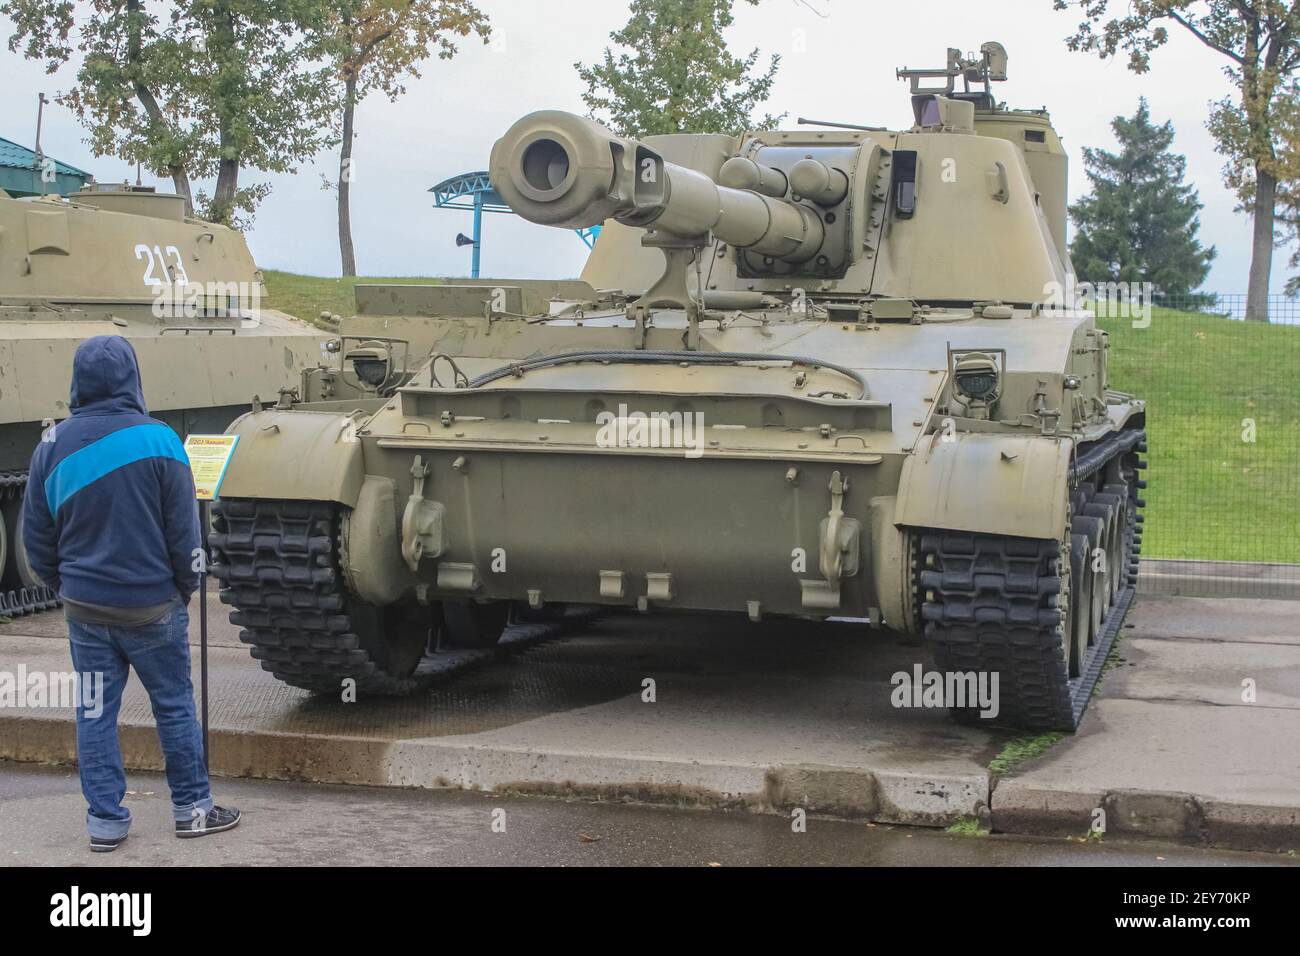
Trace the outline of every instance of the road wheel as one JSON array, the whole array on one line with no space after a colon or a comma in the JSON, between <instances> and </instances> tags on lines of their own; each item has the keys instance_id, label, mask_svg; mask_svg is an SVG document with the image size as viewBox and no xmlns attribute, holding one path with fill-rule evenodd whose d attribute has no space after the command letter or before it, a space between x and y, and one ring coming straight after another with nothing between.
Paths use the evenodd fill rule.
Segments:
<instances>
[{"instance_id":1,"label":"road wheel","mask_svg":"<svg viewBox=\"0 0 1300 956\"><path fill-rule=\"evenodd\" d=\"M7 590L25 588L30 590L40 587L40 582L28 563L27 555L22 545L23 522L22 515L23 495L19 493L8 498L3 504L3 529L0 533L5 542L0 547L5 559L1 565L0 589Z\"/></svg>"},{"instance_id":2,"label":"road wheel","mask_svg":"<svg viewBox=\"0 0 1300 956\"><path fill-rule=\"evenodd\" d=\"M1108 589L1108 605L1113 604L1122 588L1120 572L1124 561L1124 539L1127 523L1127 511L1124 500L1118 495L1102 492L1093 496L1091 502L1094 507L1103 506L1107 509L1109 517L1105 547L1106 563L1106 574Z\"/></svg>"},{"instance_id":3,"label":"road wheel","mask_svg":"<svg viewBox=\"0 0 1300 956\"><path fill-rule=\"evenodd\" d=\"M10 535L8 509L6 504L4 517L0 522L0 588L8 590L11 576L9 566L9 539Z\"/></svg>"},{"instance_id":4,"label":"road wheel","mask_svg":"<svg viewBox=\"0 0 1300 956\"><path fill-rule=\"evenodd\" d=\"M1088 535L1080 533L1070 535L1070 587L1065 625L1062 636L1063 650L1067 656L1068 676L1075 679L1083 672L1091 630L1094 576L1091 567Z\"/></svg>"},{"instance_id":5,"label":"road wheel","mask_svg":"<svg viewBox=\"0 0 1300 956\"><path fill-rule=\"evenodd\" d=\"M353 599L350 608L353 631L359 638L360 648L368 653L378 669L397 679L405 678L413 673L425 654L436 619L436 607L406 600L382 608Z\"/></svg>"},{"instance_id":6,"label":"road wheel","mask_svg":"<svg viewBox=\"0 0 1300 956\"><path fill-rule=\"evenodd\" d=\"M1129 585L1129 580L1131 556L1129 551L1130 521L1132 504L1128 483L1120 481L1103 485L1103 493L1114 496L1119 499L1119 512L1117 524L1119 531L1114 544L1115 562L1112 566L1112 573L1116 598Z\"/></svg>"},{"instance_id":7,"label":"road wheel","mask_svg":"<svg viewBox=\"0 0 1300 956\"><path fill-rule=\"evenodd\" d=\"M499 640L509 621L510 603L505 601L481 602L464 599L442 601L444 629L443 642L445 647L465 649L493 647Z\"/></svg>"}]
</instances>

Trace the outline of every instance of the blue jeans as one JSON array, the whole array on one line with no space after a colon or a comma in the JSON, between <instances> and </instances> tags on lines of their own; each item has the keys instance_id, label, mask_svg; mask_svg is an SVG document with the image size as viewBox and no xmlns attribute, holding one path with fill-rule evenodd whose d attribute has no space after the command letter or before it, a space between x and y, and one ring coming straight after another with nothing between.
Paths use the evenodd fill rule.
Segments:
<instances>
[{"instance_id":1,"label":"blue jeans","mask_svg":"<svg viewBox=\"0 0 1300 956\"><path fill-rule=\"evenodd\" d=\"M73 663L77 674L103 673L103 698L88 709L85 700L79 700L76 713L78 766L83 793L88 803L87 828L92 837L114 839L126 836L133 816L122 805L126 784L116 722L130 666L134 668L149 695L164 756L175 820L183 822L211 809L212 801L204 760L201 728L196 718L187 634L188 618L186 607L178 605L153 624L136 627L68 622Z\"/></svg>"}]
</instances>

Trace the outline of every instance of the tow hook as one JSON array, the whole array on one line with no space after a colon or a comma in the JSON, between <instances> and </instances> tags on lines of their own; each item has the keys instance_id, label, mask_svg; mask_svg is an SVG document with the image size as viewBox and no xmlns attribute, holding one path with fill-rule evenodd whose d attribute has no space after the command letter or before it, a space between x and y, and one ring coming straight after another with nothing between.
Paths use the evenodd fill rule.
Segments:
<instances>
[{"instance_id":1,"label":"tow hook","mask_svg":"<svg viewBox=\"0 0 1300 956\"><path fill-rule=\"evenodd\" d=\"M840 608L840 585L842 579L855 576L859 572L860 562L861 522L844 514L843 501L849 489L849 480L837 470L832 473L829 483L831 502L827 517L821 520L819 539L819 569L823 579L801 580L802 602L805 607L831 610Z\"/></svg>"},{"instance_id":2,"label":"tow hook","mask_svg":"<svg viewBox=\"0 0 1300 956\"><path fill-rule=\"evenodd\" d=\"M429 467L418 454L414 460L411 470L414 481L413 491L409 498L402 517L401 545L403 557L411 571L417 571L420 560L425 556L436 558L446 550L444 535L446 508L440 502L428 500L424 497L424 487L430 473Z\"/></svg>"}]
</instances>

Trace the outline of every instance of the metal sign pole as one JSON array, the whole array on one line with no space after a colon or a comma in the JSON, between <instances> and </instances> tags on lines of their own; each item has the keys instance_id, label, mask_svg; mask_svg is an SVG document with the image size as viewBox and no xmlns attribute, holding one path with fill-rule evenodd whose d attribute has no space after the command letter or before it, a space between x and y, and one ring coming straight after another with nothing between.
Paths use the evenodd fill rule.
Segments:
<instances>
[{"instance_id":1,"label":"metal sign pole","mask_svg":"<svg viewBox=\"0 0 1300 956\"><path fill-rule=\"evenodd\" d=\"M194 481L195 494L198 501L201 538L201 556L199 598L201 695L201 717L204 763L207 770L209 763L209 679L208 656L207 595L209 552L208 544L209 526L209 503L217 497L219 488L232 454L238 442L238 436L189 434L185 440L185 451Z\"/></svg>"},{"instance_id":2,"label":"metal sign pole","mask_svg":"<svg viewBox=\"0 0 1300 956\"><path fill-rule=\"evenodd\" d=\"M209 702L207 605L208 557L207 538L209 524L208 501L201 498L198 503L202 549L202 557L199 595L201 695L201 714L204 762L206 771L209 765Z\"/></svg>"}]
</instances>

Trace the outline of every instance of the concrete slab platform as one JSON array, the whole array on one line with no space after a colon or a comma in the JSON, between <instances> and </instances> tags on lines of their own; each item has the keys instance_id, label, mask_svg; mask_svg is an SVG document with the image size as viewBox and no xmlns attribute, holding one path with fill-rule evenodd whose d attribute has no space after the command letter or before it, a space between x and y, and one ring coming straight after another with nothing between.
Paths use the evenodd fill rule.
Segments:
<instances>
[{"instance_id":1,"label":"concrete slab platform","mask_svg":"<svg viewBox=\"0 0 1300 956\"><path fill-rule=\"evenodd\" d=\"M1288 601L1235 597L1179 597L1176 601L1167 596L1149 595L1141 598L1134 603L1126 622L1137 635L1149 638L1171 638L1187 641L1257 642L1300 646L1300 606Z\"/></svg>"},{"instance_id":2,"label":"concrete slab platform","mask_svg":"<svg viewBox=\"0 0 1300 956\"><path fill-rule=\"evenodd\" d=\"M996 829L1046 835L1084 835L1098 818L1108 833L1166 838L1243 848L1293 851L1300 847L1300 617L1285 613L1295 605L1282 602L1144 596L1078 733L996 784L990 805Z\"/></svg>"},{"instance_id":3,"label":"concrete slab platform","mask_svg":"<svg viewBox=\"0 0 1300 956\"><path fill-rule=\"evenodd\" d=\"M344 703L283 686L262 671L228 634L216 636L210 658L213 773L377 785L543 792L770 810L799 806L808 811L897 823L941 825L988 813L988 762L1001 746L1002 732L955 727L942 711L898 711L890 703L892 673L929 662L924 648L857 622L817 627L798 622L751 623L729 617L615 616L559 639L537 641L521 631L496 651L433 656L424 665L439 673L428 692L411 698ZM30 708L0 712L0 756L23 760L72 761L76 752L69 709ZM28 670L68 670L70 663L60 627L45 619L39 637L0 633L0 671L23 661ZM162 766L146 695L132 678L123 704L121 737L127 766L147 770Z\"/></svg>"},{"instance_id":4,"label":"concrete slab platform","mask_svg":"<svg viewBox=\"0 0 1300 956\"><path fill-rule=\"evenodd\" d=\"M1270 851L1300 850L1300 629L1287 602L1151 596L1139 600L1080 733L998 780L987 765L1015 734L954 725L942 711L893 707L891 675L931 664L925 647L851 621L822 626L705 616L611 616L557 639L520 631L495 651L437 655L425 661L432 678L429 690L412 698L344 703L283 686L255 665L214 603L211 663L213 772L233 776L406 787L525 792L785 812L790 808L873 821L941 826L974 816L1005 832L1083 835L1101 808L1109 832ZM76 759L71 710L56 707L0 708L0 758L69 763ZM70 669L62 615L48 614L0 625L0 671ZM124 702L121 735L127 766L145 771L162 767L146 697L133 679ZM1243 680L1254 681L1254 703L1242 700Z\"/></svg>"}]
</instances>

